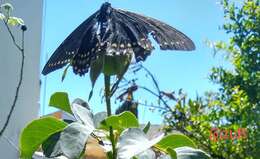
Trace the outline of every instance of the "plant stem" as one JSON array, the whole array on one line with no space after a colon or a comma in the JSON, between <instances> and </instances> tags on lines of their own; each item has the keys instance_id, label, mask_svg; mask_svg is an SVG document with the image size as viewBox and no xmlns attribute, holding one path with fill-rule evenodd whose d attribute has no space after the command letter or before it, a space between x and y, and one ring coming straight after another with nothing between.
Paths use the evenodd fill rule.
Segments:
<instances>
[{"instance_id":1,"label":"plant stem","mask_svg":"<svg viewBox=\"0 0 260 159\"><path fill-rule=\"evenodd\" d=\"M110 76L104 75L105 85L105 96L107 111L107 115L108 117L111 116L111 108L110 93Z\"/></svg>"},{"instance_id":2,"label":"plant stem","mask_svg":"<svg viewBox=\"0 0 260 159\"><path fill-rule=\"evenodd\" d=\"M18 98L18 97L22 83L23 79L24 63L25 59L24 44L24 31L26 30L22 30L22 46L19 46L16 41L13 34L10 29L7 23L7 21L4 21L4 25L5 25L12 39L13 43L16 47L21 53L21 64L19 78L18 84L16 90L14 99L7 117L3 127L0 131L0 138L3 135L9 123L13 112L17 102Z\"/></svg>"},{"instance_id":3,"label":"plant stem","mask_svg":"<svg viewBox=\"0 0 260 159\"><path fill-rule=\"evenodd\" d=\"M110 86L110 76L104 75L105 87L105 96L107 111L107 115L108 117L111 116L112 112L111 114L111 101ZM113 129L112 126L110 126L109 133L110 136L109 136L112 146L112 158L115 159L117 158L116 146L115 142L115 138L113 133Z\"/></svg>"},{"instance_id":4,"label":"plant stem","mask_svg":"<svg viewBox=\"0 0 260 159\"><path fill-rule=\"evenodd\" d=\"M117 157L117 152L116 148L115 139L113 132L113 129L111 125L110 130L110 138L112 146L112 155L113 159L116 159Z\"/></svg>"}]
</instances>

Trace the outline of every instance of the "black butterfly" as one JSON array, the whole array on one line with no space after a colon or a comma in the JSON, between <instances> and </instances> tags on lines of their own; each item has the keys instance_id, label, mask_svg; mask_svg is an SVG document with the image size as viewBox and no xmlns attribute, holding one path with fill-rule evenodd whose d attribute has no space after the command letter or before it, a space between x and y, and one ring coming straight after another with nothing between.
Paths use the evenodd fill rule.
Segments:
<instances>
[{"instance_id":1,"label":"black butterfly","mask_svg":"<svg viewBox=\"0 0 260 159\"><path fill-rule=\"evenodd\" d=\"M108 55L121 55L130 54L134 55L136 61L144 61L154 48L149 38L150 34L160 46L161 50L185 50L187 51L195 49L194 43L184 34L172 27L158 20L131 12L112 8L110 3L105 2L97 12L92 15L73 31L63 42L57 49L46 64L42 72L45 75L62 67L68 64L72 65L74 74L83 75L87 73L92 62L99 56L103 54Z\"/></svg>"}]
</instances>

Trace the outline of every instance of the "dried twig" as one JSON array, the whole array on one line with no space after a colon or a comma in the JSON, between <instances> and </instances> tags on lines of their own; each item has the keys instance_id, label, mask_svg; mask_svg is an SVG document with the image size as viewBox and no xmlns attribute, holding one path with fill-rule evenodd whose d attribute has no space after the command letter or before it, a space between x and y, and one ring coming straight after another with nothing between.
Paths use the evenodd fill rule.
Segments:
<instances>
[{"instance_id":1,"label":"dried twig","mask_svg":"<svg viewBox=\"0 0 260 159\"><path fill-rule=\"evenodd\" d=\"M21 64L19 78L18 84L16 88L15 96L9 112L3 127L0 132L0 137L2 136L6 129L10 121L10 119L11 117L17 102L18 98L18 97L22 83L23 79L24 61L25 60L24 47L24 33L26 30L27 29L26 26L22 26L21 28L22 32L22 42L21 46L17 43L13 34L8 24L8 19L3 21L8 31L8 32L12 39L13 43L16 47L21 53L22 58L21 59Z\"/></svg>"}]
</instances>

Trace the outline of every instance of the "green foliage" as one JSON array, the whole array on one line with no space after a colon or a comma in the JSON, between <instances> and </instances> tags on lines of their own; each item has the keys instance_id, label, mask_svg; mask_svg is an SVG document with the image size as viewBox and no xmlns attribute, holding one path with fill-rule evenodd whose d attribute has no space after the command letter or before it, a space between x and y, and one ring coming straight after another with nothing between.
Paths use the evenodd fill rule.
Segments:
<instances>
[{"instance_id":1,"label":"green foliage","mask_svg":"<svg viewBox=\"0 0 260 159\"><path fill-rule=\"evenodd\" d=\"M215 53L224 52L227 58L233 65L232 71L223 67L214 67L210 76L210 80L220 86L219 92L207 92L204 97L199 97L195 100L190 100L185 103L185 98L179 101L172 112L165 113L165 120L168 125L167 130L175 129L180 131L192 138L199 146L211 154L212 157L218 159L255 159L259 157L260 151L259 143L260 141L260 86L260 44L260 11L259 0L246 0L242 3L232 3L228 0L222 0L226 22L222 28L231 36L228 42L215 42ZM210 132L212 127L235 132L240 128L245 128L247 131L247 137L233 140L229 139L225 140L210 141Z\"/></svg>"},{"instance_id":2,"label":"green foliage","mask_svg":"<svg viewBox=\"0 0 260 159\"><path fill-rule=\"evenodd\" d=\"M177 159L177 155L176 151L170 148L167 148L167 151L171 158L172 159Z\"/></svg>"},{"instance_id":3,"label":"green foliage","mask_svg":"<svg viewBox=\"0 0 260 159\"><path fill-rule=\"evenodd\" d=\"M78 98L77 103L72 103L70 110L72 110L74 117L79 120L68 125L64 122L52 117L48 117L35 120L28 124L21 134L20 141L21 158L26 159L32 158L33 153L38 150L41 145L41 147L45 156L50 158L62 155L72 159L78 159L84 152L87 139L91 136L98 140L102 147L102 142L108 140L105 136L110 133L111 128L112 126L114 140L118 155L122 156L126 153L133 156L138 155L141 151L139 150L145 151L149 149L153 146L160 151L166 156L169 155L172 159L176 159L177 153L176 155L175 149L185 146L196 147L196 146L187 136L180 134L175 134L169 135L163 138L163 133L157 137L152 139L148 139L144 132L149 131L150 123L147 124L144 129L140 129L138 121L134 114L130 112L125 112L119 115L110 116L102 120L106 116L103 111L94 116L89 109L84 106L86 103ZM64 103L60 102L60 100L64 100L68 103L68 94L59 92L53 95L50 101L58 108L64 109ZM101 121L99 129L95 128L95 122L98 122ZM99 136L101 132L103 135ZM100 132L97 134L94 132Z\"/></svg>"},{"instance_id":4,"label":"green foliage","mask_svg":"<svg viewBox=\"0 0 260 159\"><path fill-rule=\"evenodd\" d=\"M98 58L98 59L93 62L92 62L90 70L90 77L92 85L92 89L89 95L89 100L90 100L93 94L93 89L95 85L96 81L102 72L103 64L103 58Z\"/></svg>"},{"instance_id":5,"label":"green foliage","mask_svg":"<svg viewBox=\"0 0 260 159\"><path fill-rule=\"evenodd\" d=\"M235 4L231 4L226 0L223 3L225 14L225 18L227 19L227 23L223 27L226 32L232 34L228 44L223 42L217 42L215 46L218 50L222 50L226 52L230 60L234 67L233 71L228 70L221 67L213 68L212 73L210 79L216 83L220 84L223 88L222 90L229 99L232 94L232 88L239 86L239 89L245 92L248 97L249 102L253 104L259 104L260 98L259 91L260 93L259 81L260 83L260 61L259 57L260 47L260 9L258 0L246 0L240 9L236 7Z\"/></svg>"},{"instance_id":6,"label":"green foliage","mask_svg":"<svg viewBox=\"0 0 260 159\"><path fill-rule=\"evenodd\" d=\"M42 143L52 135L58 132L63 130L66 126L67 124L64 122L52 117L48 117L39 119L33 121L24 128L20 137L20 150L21 154L20 155L22 159L32 158L33 153L39 148Z\"/></svg>"},{"instance_id":7,"label":"green foliage","mask_svg":"<svg viewBox=\"0 0 260 159\"><path fill-rule=\"evenodd\" d=\"M70 66L70 65L71 64L67 65L63 72L62 76L62 80L61 81L63 82L67 74L67 71Z\"/></svg>"},{"instance_id":8,"label":"green foliage","mask_svg":"<svg viewBox=\"0 0 260 159\"><path fill-rule=\"evenodd\" d=\"M228 158L256 158L260 151L260 149L256 147L260 136L259 132L260 126L260 69L260 11L259 0L247 0L239 7L233 4L226 0L223 3L225 13L225 17L228 21L223 27L226 32L232 34L228 44L216 46L217 49L226 51L231 62L235 70L231 71L220 67L212 69L212 73L210 79L221 86L220 93L220 97L209 102L217 110L209 115L216 114L220 120L220 118L225 118L228 122L225 124L218 124L221 126L228 129L247 128L248 132L248 138L240 141L235 144L231 142L225 145L218 145L212 148L215 152L226 149L229 150L222 155Z\"/></svg>"},{"instance_id":9,"label":"green foliage","mask_svg":"<svg viewBox=\"0 0 260 159\"><path fill-rule=\"evenodd\" d=\"M147 133L149 130L151 126L151 123L149 121L145 126L143 130L144 133Z\"/></svg>"},{"instance_id":10,"label":"green foliage","mask_svg":"<svg viewBox=\"0 0 260 159\"><path fill-rule=\"evenodd\" d=\"M109 76L116 75L118 78L118 82L120 82L127 70L130 64L131 60L131 56L127 55L116 55L114 56L101 56L91 63L90 72L90 77L92 85L92 89L89 95L89 100L90 100L93 94L93 89L95 85L96 81L100 75L102 73L107 76ZM113 91L113 90L114 89L110 90Z\"/></svg>"},{"instance_id":11,"label":"green foliage","mask_svg":"<svg viewBox=\"0 0 260 159\"><path fill-rule=\"evenodd\" d=\"M105 130L109 131L110 127L114 128L113 129L113 130L117 130L120 133L124 130L128 128L135 127L139 127L139 124L137 118L130 112L125 112L118 115L113 115L107 118L103 121L101 123L100 128Z\"/></svg>"},{"instance_id":12,"label":"green foliage","mask_svg":"<svg viewBox=\"0 0 260 159\"><path fill-rule=\"evenodd\" d=\"M95 83L99 76L102 72L103 64L103 60L102 58L98 58L98 59L93 62L92 61L90 72L90 77L92 85L93 88L95 84Z\"/></svg>"},{"instance_id":13,"label":"green foliage","mask_svg":"<svg viewBox=\"0 0 260 159\"><path fill-rule=\"evenodd\" d=\"M131 57L127 55L117 55L115 56L105 56L104 59L103 68L103 72L104 74L109 76L114 75L119 75L125 72L125 69L126 71L131 60Z\"/></svg>"},{"instance_id":14,"label":"green foliage","mask_svg":"<svg viewBox=\"0 0 260 159\"><path fill-rule=\"evenodd\" d=\"M14 17L9 17L8 21L7 21L9 25L15 26L20 25L24 25L24 21L20 18Z\"/></svg>"},{"instance_id":15,"label":"green foliage","mask_svg":"<svg viewBox=\"0 0 260 159\"><path fill-rule=\"evenodd\" d=\"M172 134L170 135L169 135L165 137L158 143L157 144L157 145L159 148L165 150L166 152L168 148L174 149L179 147L183 147L186 146L196 148L196 146L193 141L186 136L181 134Z\"/></svg>"},{"instance_id":16,"label":"green foliage","mask_svg":"<svg viewBox=\"0 0 260 159\"><path fill-rule=\"evenodd\" d=\"M54 93L51 97L49 102L49 106L51 106L62 110L71 114L72 114L72 112L70 106L70 102L68 96L69 95L65 92L58 92Z\"/></svg>"}]
</instances>

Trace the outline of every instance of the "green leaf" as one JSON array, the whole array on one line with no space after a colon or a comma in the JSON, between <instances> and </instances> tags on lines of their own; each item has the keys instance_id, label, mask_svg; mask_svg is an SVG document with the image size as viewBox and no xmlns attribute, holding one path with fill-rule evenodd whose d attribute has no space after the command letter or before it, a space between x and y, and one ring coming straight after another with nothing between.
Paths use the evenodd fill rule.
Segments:
<instances>
[{"instance_id":1,"label":"green leaf","mask_svg":"<svg viewBox=\"0 0 260 159\"><path fill-rule=\"evenodd\" d=\"M113 155L111 151L110 151L106 153L108 154L107 155L108 159L113 159Z\"/></svg>"},{"instance_id":2,"label":"green leaf","mask_svg":"<svg viewBox=\"0 0 260 159\"><path fill-rule=\"evenodd\" d=\"M124 68L123 66L121 71L117 76L117 80L113 85L111 89L112 96L114 94L117 89L119 84L123 78L129 67L131 62L132 56L130 56L132 55L128 56L124 64Z\"/></svg>"},{"instance_id":3,"label":"green leaf","mask_svg":"<svg viewBox=\"0 0 260 159\"><path fill-rule=\"evenodd\" d=\"M113 130L117 130L121 133L124 130L128 128L137 127L139 127L139 124L137 119L134 114L133 114L130 112L124 112L118 115L114 115L107 118L101 122L100 128L105 130L109 131L109 129L112 125Z\"/></svg>"},{"instance_id":4,"label":"green leaf","mask_svg":"<svg viewBox=\"0 0 260 159\"><path fill-rule=\"evenodd\" d=\"M51 106L62 110L71 114L72 114L71 107L70 109L70 104L68 96L69 95L65 92L58 92L54 93L51 97L49 102L49 106Z\"/></svg>"},{"instance_id":5,"label":"green leaf","mask_svg":"<svg viewBox=\"0 0 260 159\"><path fill-rule=\"evenodd\" d=\"M168 153L171 157L171 159L177 159L177 155L176 151L170 148L167 148L167 151Z\"/></svg>"},{"instance_id":6,"label":"green leaf","mask_svg":"<svg viewBox=\"0 0 260 159\"><path fill-rule=\"evenodd\" d=\"M52 135L62 130L66 127L67 124L64 122L52 117L45 117L47 118L43 118L35 120L28 124L24 129L21 134L20 139L20 146L19 144L21 154L21 158L32 158L32 156L42 143Z\"/></svg>"},{"instance_id":7,"label":"green leaf","mask_svg":"<svg viewBox=\"0 0 260 159\"><path fill-rule=\"evenodd\" d=\"M143 131L146 135L149 130L151 125L151 124L149 121L144 128Z\"/></svg>"},{"instance_id":8,"label":"green leaf","mask_svg":"<svg viewBox=\"0 0 260 159\"><path fill-rule=\"evenodd\" d=\"M67 71L70 66L70 65L71 64L67 65L65 69L64 70L64 71L62 75L62 80L61 81L63 82L67 74Z\"/></svg>"},{"instance_id":9,"label":"green leaf","mask_svg":"<svg viewBox=\"0 0 260 159\"><path fill-rule=\"evenodd\" d=\"M90 100L93 94L93 89L95 85L96 81L101 73L102 72L103 64L103 57L101 57L99 58L93 62L92 63L90 69L90 78L92 85L92 89L89 95L89 99L87 100Z\"/></svg>"},{"instance_id":10,"label":"green leaf","mask_svg":"<svg viewBox=\"0 0 260 159\"><path fill-rule=\"evenodd\" d=\"M13 26L20 25L24 25L24 21L20 18L14 17L9 17L7 22L8 24Z\"/></svg>"},{"instance_id":11,"label":"green leaf","mask_svg":"<svg viewBox=\"0 0 260 159\"><path fill-rule=\"evenodd\" d=\"M103 73L108 76L115 75L120 75L124 72L126 67L128 67L130 58L130 56L124 55L117 55L113 56L105 56L104 58L103 69Z\"/></svg>"},{"instance_id":12,"label":"green leaf","mask_svg":"<svg viewBox=\"0 0 260 159\"><path fill-rule=\"evenodd\" d=\"M90 70L90 77L92 85L93 88L95 84L95 83L102 71L103 64L103 60L102 58L98 58L98 59L93 62L92 62Z\"/></svg>"},{"instance_id":13,"label":"green leaf","mask_svg":"<svg viewBox=\"0 0 260 159\"><path fill-rule=\"evenodd\" d=\"M175 150L177 154L177 158L180 159L210 159L210 156L206 153L201 150L188 147L178 147L180 148L176 148Z\"/></svg>"},{"instance_id":14,"label":"green leaf","mask_svg":"<svg viewBox=\"0 0 260 159\"><path fill-rule=\"evenodd\" d=\"M158 147L162 149L167 150L169 148L173 149L176 148L186 146L195 148L196 146L193 141L186 136L181 134L172 134L170 135L169 135L165 137L158 143L157 144Z\"/></svg>"}]
</instances>

